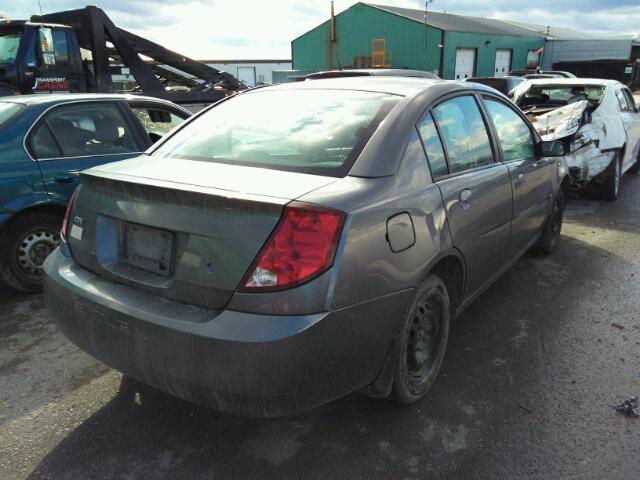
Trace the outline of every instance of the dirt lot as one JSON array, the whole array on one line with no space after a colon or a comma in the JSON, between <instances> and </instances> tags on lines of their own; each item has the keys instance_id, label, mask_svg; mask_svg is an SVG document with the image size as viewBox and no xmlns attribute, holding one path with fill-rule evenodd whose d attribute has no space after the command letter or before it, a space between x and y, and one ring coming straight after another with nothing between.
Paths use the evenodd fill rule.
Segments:
<instances>
[{"instance_id":1,"label":"dirt lot","mask_svg":"<svg viewBox=\"0 0 640 480\"><path fill-rule=\"evenodd\" d=\"M0 479L136 479L316 478L587 479L632 479L640 472L640 421L616 414L611 405L640 391L640 177L626 176L622 183L622 198L614 204L574 198L568 210L560 250L550 258L526 256L454 323L442 373L428 399L408 409L355 394L298 417L271 420L240 419L205 409L121 379L120 375L83 354L66 341L48 319L41 296L24 296L0 287Z\"/></svg>"}]
</instances>

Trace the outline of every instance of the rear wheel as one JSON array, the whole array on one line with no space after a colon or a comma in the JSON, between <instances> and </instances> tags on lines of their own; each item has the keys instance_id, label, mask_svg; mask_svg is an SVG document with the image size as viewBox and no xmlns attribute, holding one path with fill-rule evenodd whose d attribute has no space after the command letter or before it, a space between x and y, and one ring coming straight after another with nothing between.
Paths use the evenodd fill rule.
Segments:
<instances>
[{"instance_id":1,"label":"rear wheel","mask_svg":"<svg viewBox=\"0 0 640 480\"><path fill-rule=\"evenodd\" d=\"M640 150L634 164L629 168L628 172L631 173L636 174L640 173Z\"/></svg>"},{"instance_id":2,"label":"rear wheel","mask_svg":"<svg viewBox=\"0 0 640 480\"><path fill-rule=\"evenodd\" d=\"M448 337L451 312L449 296L444 282L436 275L430 274L419 287L413 302L406 314L404 322L395 342L394 369L394 382L390 396L392 400L402 404L410 404L418 401L426 394L435 381L443 360Z\"/></svg>"},{"instance_id":3,"label":"rear wheel","mask_svg":"<svg viewBox=\"0 0 640 480\"><path fill-rule=\"evenodd\" d=\"M555 197L552 211L546 221L545 226L540 238L534 247L535 250L545 254L551 254L555 252L559 242L563 221L563 217L565 206L565 199L563 190L561 188Z\"/></svg>"},{"instance_id":4,"label":"rear wheel","mask_svg":"<svg viewBox=\"0 0 640 480\"><path fill-rule=\"evenodd\" d=\"M42 286L43 263L46 258L59 244L59 234L61 219L57 216L49 213L35 212L25 214L19 217L6 226L0 237L0 277L6 285L25 292L37 292L41 290Z\"/></svg>"},{"instance_id":5,"label":"rear wheel","mask_svg":"<svg viewBox=\"0 0 640 480\"><path fill-rule=\"evenodd\" d=\"M607 170L605 180L600 187L600 192L605 199L613 201L618 198L621 173L621 158L620 151L616 151L612 160Z\"/></svg>"}]
</instances>

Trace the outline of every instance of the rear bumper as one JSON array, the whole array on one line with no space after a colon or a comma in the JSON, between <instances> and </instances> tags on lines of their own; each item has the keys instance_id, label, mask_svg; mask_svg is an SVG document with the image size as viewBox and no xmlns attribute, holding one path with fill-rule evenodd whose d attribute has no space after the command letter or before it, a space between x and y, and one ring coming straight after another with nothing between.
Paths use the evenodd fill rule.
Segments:
<instances>
[{"instance_id":1,"label":"rear bumper","mask_svg":"<svg viewBox=\"0 0 640 480\"><path fill-rule=\"evenodd\" d=\"M174 302L107 281L79 267L71 258L65 257L58 250L45 261L45 297L50 313L65 335L80 348L107 364L140 381L182 398L232 413L253 416L275 416L291 414L307 410L370 384L377 376L400 324L402 313L411 297L411 289L334 312L296 316L269 316L230 311L217 312Z\"/></svg>"}]
</instances>

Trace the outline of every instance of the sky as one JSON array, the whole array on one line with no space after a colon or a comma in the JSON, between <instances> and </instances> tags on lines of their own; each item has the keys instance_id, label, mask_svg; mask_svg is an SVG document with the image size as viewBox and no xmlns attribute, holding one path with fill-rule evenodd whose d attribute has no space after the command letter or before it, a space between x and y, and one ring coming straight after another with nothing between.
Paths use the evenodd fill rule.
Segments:
<instances>
[{"instance_id":1,"label":"sky","mask_svg":"<svg viewBox=\"0 0 640 480\"><path fill-rule=\"evenodd\" d=\"M40 0L44 13L82 7L93 2L103 8L118 26L161 44L170 49L197 59L290 59L290 41L328 19L330 9L329 0L129 0ZM428 8L438 11L495 18L571 28L587 32L612 36L640 33L640 0L434 0ZM0 15L16 19L25 18L39 11L38 0L0 0ZM373 0L374 3L420 9L424 9L424 2L413 0ZM336 0L336 14L352 5L356 1Z\"/></svg>"}]
</instances>

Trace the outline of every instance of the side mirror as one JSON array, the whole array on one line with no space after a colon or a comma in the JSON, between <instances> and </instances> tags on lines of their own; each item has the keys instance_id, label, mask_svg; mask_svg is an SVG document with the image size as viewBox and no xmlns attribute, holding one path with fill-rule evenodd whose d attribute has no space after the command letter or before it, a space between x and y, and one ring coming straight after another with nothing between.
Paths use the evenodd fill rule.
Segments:
<instances>
[{"instance_id":1,"label":"side mirror","mask_svg":"<svg viewBox=\"0 0 640 480\"><path fill-rule=\"evenodd\" d=\"M55 58L52 31L50 28L41 27L39 30L39 36L40 50L42 55L43 63L46 65L55 65Z\"/></svg>"},{"instance_id":2,"label":"side mirror","mask_svg":"<svg viewBox=\"0 0 640 480\"><path fill-rule=\"evenodd\" d=\"M567 151L566 146L563 142L557 141L541 141L541 152L543 156L548 157L561 157L566 155Z\"/></svg>"}]
</instances>

